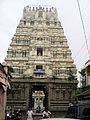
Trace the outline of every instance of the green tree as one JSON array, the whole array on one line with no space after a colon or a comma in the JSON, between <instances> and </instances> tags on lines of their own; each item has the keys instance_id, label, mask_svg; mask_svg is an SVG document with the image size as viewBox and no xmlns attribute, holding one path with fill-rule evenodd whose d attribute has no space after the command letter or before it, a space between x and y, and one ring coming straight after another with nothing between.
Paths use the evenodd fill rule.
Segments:
<instances>
[{"instance_id":1,"label":"green tree","mask_svg":"<svg viewBox=\"0 0 90 120\"><path fill-rule=\"evenodd\" d=\"M85 87L86 86L85 82L85 78L86 74L85 73L85 69L81 69L81 71L79 71L79 72L81 76L82 87Z\"/></svg>"}]
</instances>

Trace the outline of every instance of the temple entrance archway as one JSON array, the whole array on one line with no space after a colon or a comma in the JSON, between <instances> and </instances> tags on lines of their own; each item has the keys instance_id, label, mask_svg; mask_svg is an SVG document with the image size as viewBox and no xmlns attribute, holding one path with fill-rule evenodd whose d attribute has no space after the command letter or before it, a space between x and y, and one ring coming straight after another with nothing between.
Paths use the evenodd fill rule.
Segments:
<instances>
[{"instance_id":1,"label":"temple entrance archway","mask_svg":"<svg viewBox=\"0 0 90 120\"><path fill-rule=\"evenodd\" d=\"M48 91L46 85L32 85L31 91L30 92L29 103L29 107L35 111L36 113L37 109L36 111L37 107L40 107L41 110L39 111L42 112L44 108L48 109Z\"/></svg>"}]
</instances>

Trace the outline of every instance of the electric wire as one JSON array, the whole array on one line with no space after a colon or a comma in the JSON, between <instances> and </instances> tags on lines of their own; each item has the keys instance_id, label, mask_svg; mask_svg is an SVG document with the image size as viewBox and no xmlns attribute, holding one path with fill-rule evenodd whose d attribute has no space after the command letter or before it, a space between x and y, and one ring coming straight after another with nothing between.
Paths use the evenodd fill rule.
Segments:
<instances>
[{"instance_id":1,"label":"electric wire","mask_svg":"<svg viewBox=\"0 0 90 120\"><path fill-rule=\"evenodd\" d=\"M85 42L84 42L80 49L78 51L75 55L74 59L75 59L79 58L76 56L80 55L80 54L84 48L85 46Z\"/></svg>"},{"instance_id":2,"label":"electric wire","mask_svg":"<svg viewBox=\"0 0 90 120\"><path fill-rule=\"evenodd\" d=\"M77 0L77 2L79 10L81 20L83 29L85 40L86 45L88 54L89 58L90 57L90 53L88 44L87 39L86 33L83 20L81 11L80 7L79 0Z\"/></svg>"},{"instance_id":3,"label":"electric wire","mask_svg":"<svg viewBox=\"0 0 90 120\"><path fill-rule=\"evenodd\" d=\"M88 57L87 51L86 53L85 51L85 45L80 51L77 58L77 56L74 56L74 61L77 66L77 69L79 64L79 66L83 65L83 62L84 64L87 60L86 55Z\"/></svg>"},{"instance_id":4,"label":"electric wire","mask_svg":"<svg viewBox=\"0 0 90 120\"><path fill-rule=\"evenodd\" d=\"M79 65L84 63L83 62L85 63L86 60L83 58L87 55L85 54L77 61L74 62Z\"/></svg>"},{"instance_id":5,"label":"electric wire","mask_svg":"<svg viewBox=\"0 0 90 120\"><path fill-rule=\"evenodd\" d=\"M83 64L83 62L87 61L85 59L87 55L87 52L85 52L85 46L82 46L81 49L79 50L79 53L76 54L76 56L74 56L74 62L79 65L79 64ZM85 43L84 43L85 44ZM78 56L78 57L77 57ZM82 61L83 60L83 61Z\"/></svg>"},{"instance_id":6,"label":"electric wire","mask_svg":"<svg viewBox=\"0 0 90 120\"><path fill-rule=\"evenodd\" d=\"M81 58L74 61L78 67L79 64L79 66L83 66L83 63L87 62L86 61L85 56L86 58L87 54L85 51L79 58Z\"/></svg>"}]
</instances>

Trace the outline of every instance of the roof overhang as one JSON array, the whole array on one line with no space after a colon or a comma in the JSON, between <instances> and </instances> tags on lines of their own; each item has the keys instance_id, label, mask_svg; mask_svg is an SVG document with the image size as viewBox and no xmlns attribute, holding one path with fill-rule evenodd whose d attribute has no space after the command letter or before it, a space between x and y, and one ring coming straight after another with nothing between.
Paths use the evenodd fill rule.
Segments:
<instances>
[{"instance_id":1,"label":"roof overhang","mask_svg":"<svg viewBox=\"0 0 90 120\"><path fill-rule=\"evenodd\" d=\"M0 77L0 83L6 86L7 85L6 80Z\"/></svg>"}]
</instances>

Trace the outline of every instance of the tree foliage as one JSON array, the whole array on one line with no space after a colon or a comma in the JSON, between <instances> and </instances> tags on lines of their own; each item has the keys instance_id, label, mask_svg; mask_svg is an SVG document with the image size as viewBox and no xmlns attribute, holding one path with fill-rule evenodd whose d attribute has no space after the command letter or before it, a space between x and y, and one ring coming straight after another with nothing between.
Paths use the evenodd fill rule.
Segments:
<instances>
[{"instance_id":1,"label":"tree foliage","mask_svg":"<svg viewBox=\"0 0 90 120\"><path fill-rule=\"evenodd\" d=\"M82 77L85 77L85 69L80 69L82 70L78 72L80 73Z\"/></svg>"}]
</instances>

